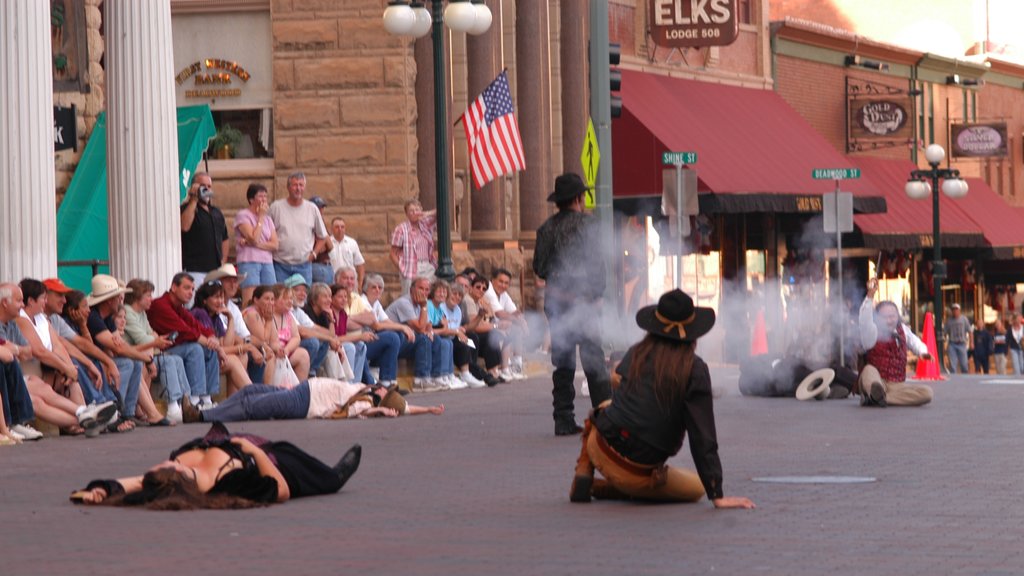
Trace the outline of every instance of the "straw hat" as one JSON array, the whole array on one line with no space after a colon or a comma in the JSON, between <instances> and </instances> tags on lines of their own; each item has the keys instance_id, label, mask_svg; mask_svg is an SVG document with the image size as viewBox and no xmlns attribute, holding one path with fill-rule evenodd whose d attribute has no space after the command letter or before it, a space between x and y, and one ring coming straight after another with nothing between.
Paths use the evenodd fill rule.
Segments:
<instances>
[{"instance_id":1,"label":"straw hat","mask_svg":"<svg viewBox=\"0 0 1024 576\"><path fill-rule=\"evenodd\" d=\"M396 410L400 416L407 413L408 405L404 397L397 390L389 390L380 403L381 407L391 408Z\"/></svg>"},{"instance_id":2,"label":"straw hat","mask_svg":"<svg viewBox=\"0 0 1024 576\"><path fill-rule=\"evenodd\" d=\"M88 306L92 307L111 298L131 291L120 284L117 279L109 275L100 274L93 277L91 283L92 290L86 299Z\"/></svg>"},{"instance_id":3,"label":"straw hat","mask_svg":"<svg viewBox=\"0 0 1024 576\"><path fill-rule=\"evenodd\" d=\"M691 297L678 288L662 295L657 305L646 306L636 313L636 320L639 327L658 337L685 342L692 342L707 333L715 324L715 313L713 309L695 306Z\"/></svg>"},{"instance_id":4,"label":"straw hat","mask_svg":"<svg viewBox=\"0 0 1024 576\"><path fill-rule=\"evenodd\" d=\"M830 368L822 368L811 373L800 383L795 393L797 399L803 401L812 399L821 400L825 400L830 395L830 385L833 381L835 377L835 371Z\"/></svg>"},{"instance_id":5,"label":"straw hat","mask_svg":"<svg viewBox=\"0 0 1024 576\"><path fill-rule=\"evenodd\" d=\"M246 274L238 274L238 273L234 265L230 263L226 263L210 272L205 276L205 281L212 281L219 280L225 277L232 277L236 278L241 282L246 278Z\"/></svg>"}]
</instances>

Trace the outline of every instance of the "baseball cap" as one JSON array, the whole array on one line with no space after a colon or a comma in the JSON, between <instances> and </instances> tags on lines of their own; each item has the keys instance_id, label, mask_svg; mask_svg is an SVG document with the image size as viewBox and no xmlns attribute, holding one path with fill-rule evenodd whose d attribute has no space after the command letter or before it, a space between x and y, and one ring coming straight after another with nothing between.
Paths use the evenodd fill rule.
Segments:
<instances>
[{"instance_id":1,"label":"baseball cap","mask_svg":"<svg viewBox=\"0 0 1024 576\"><path fill-rule=\"evenodd\" d=\"M58 278L51 278L43 280L42 284L50 291L63 294L71 291L72 289L66 285Z\"/></svg>"},{"instance_id":2,"label":"baseball cap","mask_svg":"<svg viewBox=\"0 0 1024 576\"><path fill-rule=\"evenodd\" d=\"M309 200L319 208L324 208L327 204L326 200L319 196L314 196Z\"/></svg>"}]
</instances>

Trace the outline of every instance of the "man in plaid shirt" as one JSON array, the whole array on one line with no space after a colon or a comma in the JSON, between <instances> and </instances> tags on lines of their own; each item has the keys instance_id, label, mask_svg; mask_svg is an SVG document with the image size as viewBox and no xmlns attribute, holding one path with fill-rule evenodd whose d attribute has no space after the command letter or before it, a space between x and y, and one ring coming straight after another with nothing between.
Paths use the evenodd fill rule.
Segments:
<instances>
[{"instance_id":1,"label":"man in plaid shirt","mask_svg":"<svg viewBox=\"0 0 1024 576\"><path fill-rule=\"evenodd\" d=\"M400 271L402 294L407 294L413 280L417 277L425 277L433 281L437 263L435 253L434 233L436 229L436 210L424 212L419 200L409 200L404 207L407 220L396 227L391 238L390 259Z\"/></svg>"}]
</instances>

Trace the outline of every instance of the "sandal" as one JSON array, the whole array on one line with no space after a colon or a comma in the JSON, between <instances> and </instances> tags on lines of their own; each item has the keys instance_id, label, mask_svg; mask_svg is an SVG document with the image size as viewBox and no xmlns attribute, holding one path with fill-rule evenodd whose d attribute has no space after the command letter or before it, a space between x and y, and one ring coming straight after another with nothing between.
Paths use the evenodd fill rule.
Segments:
<instances>
[{"instance_id":1,"label":"sandal","mask_svg":"<svg viewBox=\"0 0 1024 576\"><path fill-rule=\"evenodd\" d=\"M107 433L122 433L129 432L135 429L134 423L128 419L121 418L112 423L107 426Z\"/></svg>"},{"instance_id":2,"label":"sandal","mask_svg":"<svg viewBox=\"0 0 1024 576\"><path fill-rule=\"evenodd\" d=\"M165 417L157 421L148 421L146 426L153 427L169 427L175 425L167 418Z\"/></svg>"},{"instance_id":3,"label":"sandal","mask_svg":"<svg viewBox=\"0 0 1024 576\"><path fill-rule=\"evenodd\" d=\"M77 436L84 435L86 431L82 426L77 425L74 425L63 428L59 430L60 436Z\"/></svg>"}]
</instances>

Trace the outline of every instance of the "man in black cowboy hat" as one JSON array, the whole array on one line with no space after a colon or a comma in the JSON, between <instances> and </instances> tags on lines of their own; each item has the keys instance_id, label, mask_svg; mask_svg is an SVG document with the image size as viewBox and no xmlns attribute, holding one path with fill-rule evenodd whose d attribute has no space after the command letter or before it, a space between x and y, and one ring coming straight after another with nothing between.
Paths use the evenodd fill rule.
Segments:
<instances>
[{"instance_id":1,"label":"man in black cowboy hat","mask_svg":"<svg viewBox=\"0 0 1024 576\"><path fill-rule=\"evenodd\" d=\"M554 367L553 380L553 403L556 436L575 435L582 430L574 416L576 349L579 345L580 359L590 387L591 401L594 408L610 397L610 378L605 365L599 320L599 302L605 290L605 266L601 253L596 219L583 213L584 195L587 188L578 174L566 173L556 178L554 190L547 199L555 203L559 211L542 224L538 230L532 270L546 283L544 306L551 334L551 360Z\"/></svg>"}]
</instances>

